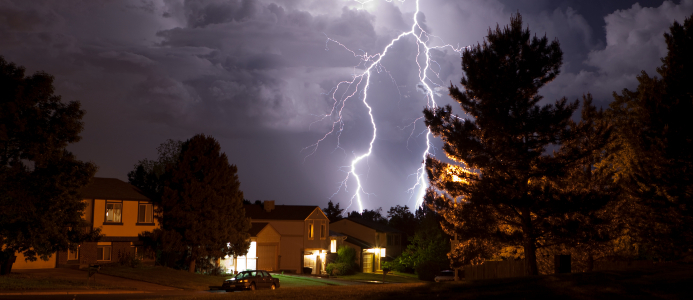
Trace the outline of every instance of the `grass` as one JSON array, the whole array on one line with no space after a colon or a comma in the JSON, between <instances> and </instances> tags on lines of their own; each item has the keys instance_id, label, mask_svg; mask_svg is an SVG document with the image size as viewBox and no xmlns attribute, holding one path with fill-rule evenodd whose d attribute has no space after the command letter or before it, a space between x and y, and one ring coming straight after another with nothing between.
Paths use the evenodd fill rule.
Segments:
<instances>
[{"instance_id":1,"label":"grass","mask_svg":"<svg viewBox=\"0 0 693 300\"><path fill-rule=\"evenodd\" d=\"M293 288L306 287L325 286L344 285L339 283L334 283L325 281L320 279L308 277L276 274L272 274L272 276L279 279L281 288Z\"/></svg>"},{"instance_id":2,"label":"grass","mask_svg":"<svg viewBox=\"0 0 693 300\"><path fill-rule=\"evenodd\" d=\"M384 281L388 283L420 283L421 281L413 274L399 273L395 272L393 273L389 273L383 277L382 273L378 274L374 273L359 273L352 275L346 275L334 277L337 279L352 281Z\"/></svg>"},{"instance_id":3,"label":"grass","mask_svg":"<svg viewBox=\"0 0 693 300\"><path fill-rule=\"evenodd\" d=\"M21 273L12 273L8 275L0 276L0 291L15 291L38 290L59 290L64 289L75 290L98 289L118 289L118 287L103 284L99 282L95 284L92 280L89 284L86 280L80 280L58 279Z\"/></svg>"},{"instance_id":4,"label":"grass","mask_svg":"<svg viewBox=\"0 0 693 300\"><path fill-rule=\"evenodd\" d=\"M224 280L233 277L232 275L224 276L215 276L190 273L186 271L179 270L158 266L141 265L141 266L134 268L127 266L103 266L99 272L103 274L138 280L188 290L209 290L211 286L221 286Z\"/></svg>"},{"instance_id":5,"label":"grass","mask_svg":"<svg viewBox=\"0 0 693 300\"><path fill-rule=\"evenodd\" d=\"M252 292L184 297L178 299L260 299L328 299L332 300L361 299L427 299L431 298L452 299L572 299L693 299L693 266L687 265L647 268L619 271L608 271L513 278L442 283L373 284L352 286L306 287L289 289L267 290Z\"/></svg>"}]
</instances>

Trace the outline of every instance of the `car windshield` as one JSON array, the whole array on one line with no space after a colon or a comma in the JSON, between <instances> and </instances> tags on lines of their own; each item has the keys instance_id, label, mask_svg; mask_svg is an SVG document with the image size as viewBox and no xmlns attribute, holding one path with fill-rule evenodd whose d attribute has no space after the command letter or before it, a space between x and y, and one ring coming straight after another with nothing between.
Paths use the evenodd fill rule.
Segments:
<instances>
[{"instance_id":1,"label":"car windshield","mask_svg":"<svg viewBox=\"0 0 693 300\"><path fill-rule=\"evenodd\" d=\"M234 277L237 279L241 279L246 278L251 276L252 275L248 272L243 272L238 274Z\"/></svg>"}]
</instances>

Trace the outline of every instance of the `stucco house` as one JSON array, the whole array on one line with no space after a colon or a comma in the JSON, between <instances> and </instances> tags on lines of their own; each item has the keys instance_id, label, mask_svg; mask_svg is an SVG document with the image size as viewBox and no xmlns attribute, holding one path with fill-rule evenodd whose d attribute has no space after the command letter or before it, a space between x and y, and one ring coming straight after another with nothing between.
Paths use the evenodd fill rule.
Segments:
<instances>
[{"instance_id":1,"label":"stucco house","mask_svg":"<svg viewBox=\"0 0 693 300\"><path fill-rule=\"evenodd\" d=\"M356 262L364 273L370 273L382 270L382 263L385 258L393 258L399 256L402 252L402 247L401 242L402 232L392 227L372 221L355 218L348 218L334 222L330 224L330 229L338 235L344 235L342 244L354 248L359 256Z\"/></svg>"},{"instance_id":2,"label":"stucco house","mask_svg":"<svg viewBox=\"0 0 693 300\"><path fill-rule=\"evenodd\" d=\"M252 204L244 205L246 216L250 218L253 228L265 223L278 233L280 242L276 243L276 236L273 241L261 239L262 232L258 233L256 242L257 266L258 270L266 267L265 262L271 261L271 256L276 258L272 270L302 273L304 268L311 268L312 274L320 274L324 271L326 255L330 252L329 220L318 206L284 205L275 205L275 201L264 201L262 205ZM250 265L245 267L252 269ZM253 247L251 238L251 248Z\"/></svg>"},{"instance_id":3,"label":"stucco house","mask_svg":"<svg viewBox=\"0 0 693 300\"><path fill-rule=\"evenodd\" d=\"M233 257L226 257L218 261L218 265L222 267L226 273L234 273L250 269L251 270L259 269L269 271L275 271L279 269L279 264L278 255L280 252L280 240L281 236L273 226L266 222L253 222L249 231L250 237L250 246L246 255Z\"/></svg>"},{"instance_id":4,"label":"stucco house","mask_svg":"<svg viewBox=\"0 0 693 300\"><path fill-rule=\"evenodd\" d=\"M152 259L145 256L137 235L145 231L150 231L158 227L158 222L154 216L154 210L151 201L137 188L116 178L106 178L94 177L92 182L81 190L81 197L86 205L81 217L89 224L84 230L92 230L100 227L103 237L97 242L85 242L79 245L77 251L60 251L47 261L25 262L22 255L18 254L13 269L47 268L76 266L85 267L91 264L100 264L113 262L118 260L119 255L124 254L135 255L146 260Z\"/></svg>"}]
</instances>

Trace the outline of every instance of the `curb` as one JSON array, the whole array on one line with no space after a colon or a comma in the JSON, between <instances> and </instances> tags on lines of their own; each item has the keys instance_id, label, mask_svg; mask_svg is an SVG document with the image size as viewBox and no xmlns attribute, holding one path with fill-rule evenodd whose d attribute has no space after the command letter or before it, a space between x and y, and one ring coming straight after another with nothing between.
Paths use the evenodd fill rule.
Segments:
<instances>
[{"instance_id":1,"label":"curb","mask_svg":"<svg viewBox=\"0 0 693 300\"><path fill-rule=\"evenodd\" d=\"M89 294L127 294L148 293L152 293L149 291L48 291L44 292L20 292L0 293L0 296L7 296L28 295L66 295Z\"/></svg>"}]
</instances>

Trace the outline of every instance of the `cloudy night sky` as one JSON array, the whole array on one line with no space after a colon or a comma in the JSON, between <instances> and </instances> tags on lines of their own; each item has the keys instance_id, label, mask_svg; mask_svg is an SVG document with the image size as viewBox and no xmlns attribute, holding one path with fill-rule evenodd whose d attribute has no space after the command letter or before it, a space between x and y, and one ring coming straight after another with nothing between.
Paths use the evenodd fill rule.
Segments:
<instances>
[{"instance_id":1,"label":"cloudy night sky","mask_svg":"<svg viewBox=\"0 0 693 300\"><path fill-rule=\"evenodd\" d=\"M54 75L56 91L66 101L80 101L86 112L82 141L69 147L79 158L99 165L97 176L124 179L139 159L157 159L156 147L167 139L185 140L200 132L217 138L232 164L236 164L246 200L276 200L277 204L325 205L329 199L348 207L357 186L353 176L342 185L353 158L366 153L374 132L363 98L363 82L355 96L342 102L355 89L337 85L365 71L360 55L381 53L393 38L413 27L416 0L224 0L202 1L157 0L109 1L1 1L0 6L0 54L7 60L26 67L29 74L41 70ZM693 13L693 0L668 1L592 0L420 0L419 24L432 36L427 46L451 45L462 47L483 42L489 27L508 24L511 15L519 11L532 34L558 39L565 56L561 75L540 91L546 104L563 97L573 100L591 92L597 105L608 106L612 92L637 86L636 76L643 70L652 75L666 52L663 35L675 19L680 22ZM415 206L417 198L407 190L414 185L426 145L426 130L420 118L427 99L419 81L416 38L408 35L395 43L372 72L367 95L377 129L372 155L356 166L363 185L363 207L371 209L401 205ZM449 47L431 51L432 67L427 84L433 88L438 105L452 103L445 88L462 77L460 54ZM315 149L314 145L331 130L337 114L330 115L335 95L343 120ZM434 151L441 156L439 140L433 142ZM457 104L452 106L464 117ZM357 210L356 202L348 210Z\"/></svg>"}]
</instances>

